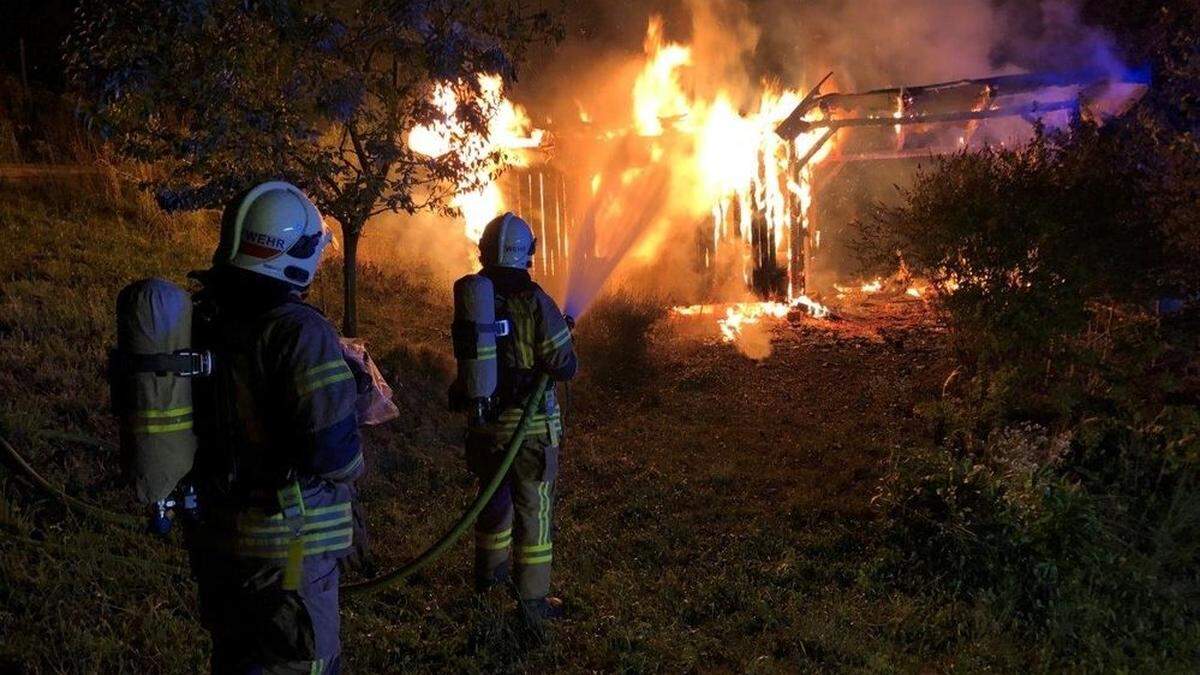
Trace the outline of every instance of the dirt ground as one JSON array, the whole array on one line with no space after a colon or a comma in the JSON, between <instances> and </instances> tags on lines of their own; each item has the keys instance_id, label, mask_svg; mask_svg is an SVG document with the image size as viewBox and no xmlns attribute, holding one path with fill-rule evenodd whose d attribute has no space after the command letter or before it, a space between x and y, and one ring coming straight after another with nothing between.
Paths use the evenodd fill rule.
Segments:
<instances>
[{"instance_id":1,"label":"dirt ground","mask_svg":"<svg viewBox=\"0 0 1200 675\"><path fill-rule=\"evenodd\" d=\"M775 329L772 356L756 363L714 338L678 337L696 326L675 325L650 350L660 364L619 393L583 380L570 395L567 439L563 454L555 553L555 587L566 599L571 618L553 628L549 642L529 645L506 612L507 599L495 595L480 601L469 597L466 551L428 580L429 588L405 591L399 605L426 603L420 635L405 635L377 604L374 616L349 621L350 663L360 670L423 668L675 671L704 670L884 669L918 667L940 658L916 641L898 642L916 611L907 599L879 595L865 578L874 554L870 498L890 453L924 432L913 406L936 396L949 371L939 326L923 302L875 301L842 310L837 321L795 316ZM364 632L393 645L390 653L355 648ZM385 528L382 549L395 552L416 543L390 542Z\"/></svg>"}]
</instances>

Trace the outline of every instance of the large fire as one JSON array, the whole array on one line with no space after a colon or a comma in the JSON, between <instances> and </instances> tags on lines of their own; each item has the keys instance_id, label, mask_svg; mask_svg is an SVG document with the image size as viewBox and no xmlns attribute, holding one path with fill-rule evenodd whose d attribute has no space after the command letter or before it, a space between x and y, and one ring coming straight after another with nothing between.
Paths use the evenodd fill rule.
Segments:
<instances>
[{"instance_id":1,"label":"large fire","mask_svg":"<svg viewBox=\"0 0 1200 675\"><path fill-rule=\"evenodd\" d=\"M812 224L812 170L833 149L819 131L804 132L790 141L779 137L774 131L802 99L800 92L765 86L753 110L740 113L730 92L718 88L712 100L703 100L687 94L684 84L685 69L692 63L693 54L690 46L664 41L661 17L651 18L645 40L646 62L633 88L633 126L641 136L658 137L670 134L687 138L689 145L672 138L671 148L687 147L691 149L667 154L673 170L692 177L689 198L696 213L709 213L713 254L725 246L747 247L756 238L755 226L765 222L765 241L761 230L755 254L785 260L786 288L780 301L742 302L725 305L724 316L717 321L725 341L737 340L744 326L758 323L764 318L782 318L795 308L824 317L829 311L803 294L803 288L796 288L796 250ZM705 306L676 307L676 315L705 314ZM743 279L749 283L754 261L748 259L743 262ZM660 241L652 241L641 249L649 257ZM793 160L811 156L798 170Z\"/></svg>"},{"instance_id":2,"label":"large fire","mask_svg":"<svg viewBox=\"0 0 1200 675\"><path fill-rule=\"evenodd\" d=\"M829 310L805 296L797 253L818 242L812 218L812 170L833 148L822 131L813 130L785 140L774 131L801 101L801 93L765 83L753 104L739 108L734 92L718 86L707 88L713 94L699 97L688 81L696 57L691 46L667 41L661 17L651 17L644 40L645 60L631 86L630 122L624 130L601 132L597 139L640 138L650 163L620 167L613 178L628 187L656 165L667 168L672 178L666 206L657 218L708 222L704 266L716 268L718 256L740 261L743 295L748 295L753 270L765 267L777 270L780 278L761 291L773 300L725 304L717 325L726 341L735 341L744 327L769 319L781 319L794 310L824 317ZM505 98L501 78L481 77L479 105L490 118L487 136L468 133L456 116L460 96L447 84L434 89L432 101L444 119L412 130L409 137L410 147L433 158L454 151L469 163L495 156L500 164L483 163L481 171L463 182L452 204L463 213L466 236L475 242L489 219L504 209L504 198L494 178L505 167L529 165L528 149L540 146L544 132L534 128L526 111ZM677 245L664 228L651 229L639 235L630 255L650 262L660 255L664 247ZM675 308L678 315L714 313L711 306ZM622 205L611 205L607 212L619 228ZM591 182L591 193L595 195L603 178L598 173ZM580 120L590 121L590 115L578 100Z\"/></svg>"}]
</instances>

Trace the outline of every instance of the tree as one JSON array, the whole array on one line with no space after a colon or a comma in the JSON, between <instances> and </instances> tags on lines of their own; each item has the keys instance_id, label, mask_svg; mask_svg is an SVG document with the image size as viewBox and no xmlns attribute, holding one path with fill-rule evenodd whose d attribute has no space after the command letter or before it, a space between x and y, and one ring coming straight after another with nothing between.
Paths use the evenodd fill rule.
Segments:
<instances>
[{"instance_id":1,"label":"tree","mask_svg":"<svg viewBox=\"0 0 1200 675\"><path fill-rule=\"evenodd\" d=\"M527 47L559 38L559 29L545 12L531 10L520 0L326 0L84 0L67 45L67 73L81 95L83 116L126 157L156 166L155 177L147 185L167 210L215 207L257 180L288 179L306 189L320 208L339 222L344 253L344 331L357 334L356 279L358 241L370 217L386 212L451 211L450 198L486 177L498 158L485 153L452 152L431 158L409 147L406 134L416 126L435 126L450 135L451 147L461 147L486 136L490 102L480 86L480 75L497 75L510 83ZM452 91L458 104L449 115L433 100L437 89Z\"/></svg>"}]
</instances>

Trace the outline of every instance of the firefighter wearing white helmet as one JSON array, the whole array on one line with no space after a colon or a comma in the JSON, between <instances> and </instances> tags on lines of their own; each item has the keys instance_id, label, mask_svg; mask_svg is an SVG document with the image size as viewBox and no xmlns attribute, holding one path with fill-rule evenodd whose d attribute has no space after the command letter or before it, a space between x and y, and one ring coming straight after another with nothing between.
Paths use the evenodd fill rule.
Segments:
<instances>
[{"instance_id":1,"label":"firefighter wearing white helmet","mask_svg":"<svg viewBox=\"0 0 1200 675\"><path fill-rule=\"evenodd\" d=\"M340 661L338 584L339 562L354 552L353 482L364 469L356 412L357 384L333 325L316 309L304 303L299 295L310 285L331 236L315 206L301 190L289 183L274 181L257 185L232 200L223 213L220 243L197 300L197 342L213 353L214 376L195 381L198 448L192 477L201 496L200 521L186 531L199 594L201 621L213 637L213 672L336 672Z\"/></svg>"},{"instance_id":2,"label":"firefighter wearing white helmet","mask_svg":"<svg viewBox=\"0 0 1200 675\"><path fill-rule=\"evenodd\" d=\"M480 479L481 489L494 476L506 445L519 424L523 405L541 374L549 374L554 381L565 381L574 377L577 367L569 318L565 318L553 299L532 281L529 272L537 243L527 222L509 212L490 221L480 239L481 276L492 282L495 324L505 329L486 329L495 333L496 387L485 416L472 415L467 440L467 462ZM525 440L503 484L484 508L476 523L475 588L481 592L511 580L522 609L533 619L556 618L562 614L562 601L549 595L553 542L552 516L560 441L563 434L562 416L551 387L542 408L534 416Z\"/></svg>"},{"instance_id":3,"label":"firefighter wearing white helmet","mask_svg":"<svg viewBox=\"0 0 1200 675\"><path fill-rule=\"evenodd\" d=\"M214 265L226 264L303 288L311 283L323 251L332 239L331 231L325 226L316 207L303 192L293 185L280 181L271 181L259 185L246 192L227 209L222 224L221 241L214 259Z\"/></svg>"}]
</instances>

